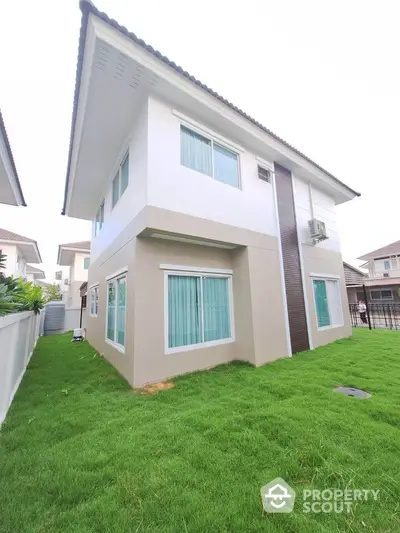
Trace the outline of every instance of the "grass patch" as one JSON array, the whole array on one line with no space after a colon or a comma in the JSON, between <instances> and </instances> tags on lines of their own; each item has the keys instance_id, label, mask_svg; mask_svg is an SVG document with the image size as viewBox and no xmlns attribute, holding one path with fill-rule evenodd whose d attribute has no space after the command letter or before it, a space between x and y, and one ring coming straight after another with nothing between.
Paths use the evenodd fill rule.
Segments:
<instances>
[{"instance_id":1,"label":"grass patch","mask_svg":"<svg viewBox=\"0 0 400 533\"><path fill-rule=\"evenodd\" d=\"M0 512L2 533L135 533L315 533L354 532L383 533L400 531L399 487L400 473L400 336L398 332L361 330L351 338L256 369L246 364L236 363L174 379L174 388L152 394L134 394L117 372L86 343L71 344L69 335L41 338L1 432L0 443ZM283 477L295 490L336 488L381 489L378 501L359 502L349 514L303 514L299 496L293 513L286 515L265 515L262 511L259 489L276 476ZM335 393L331 390L338 385L359 387L373 394L372 399L360 400Z\"/></svg>"}]
</instances>

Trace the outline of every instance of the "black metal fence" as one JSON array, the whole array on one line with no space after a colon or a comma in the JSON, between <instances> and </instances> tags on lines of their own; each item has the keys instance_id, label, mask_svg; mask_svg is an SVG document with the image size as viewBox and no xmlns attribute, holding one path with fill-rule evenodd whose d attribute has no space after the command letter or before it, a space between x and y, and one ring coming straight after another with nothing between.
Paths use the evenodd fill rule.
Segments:
<instances>
[{"instance_id":1,"label":"black metal fence","mask_svg":"<svg viewBox=\"0 0 400 533\"><path fill-rule=\"evenodd\" d=\"M358 303L349 304L352 327L362 327L366 328L400 330L400 303L387 302L377 303L368 302L366 305L366 312L360 312Z\"/></svg>"}]
</instances>

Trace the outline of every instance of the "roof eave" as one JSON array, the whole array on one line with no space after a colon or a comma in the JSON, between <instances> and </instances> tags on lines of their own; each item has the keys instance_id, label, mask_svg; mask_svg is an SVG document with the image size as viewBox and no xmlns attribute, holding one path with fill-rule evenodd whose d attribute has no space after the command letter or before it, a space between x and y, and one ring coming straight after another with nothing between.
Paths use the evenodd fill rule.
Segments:
<instances>
[{"instance_id":1,"label":"roof eave","mask_svg":"<svg viewBox=\"0 0 400 533\"><path fill-rule=\"evenodd\" d=\"M95 7L90 0L80 0L80 7L82 15L79 42L73 107L66 178L64 192L64 199L61 214L68 215L68 201L72 154L75 134L75 128L78 110L79 98L88 23L90 14L94 15L120 33L126 36L138 45L177 73L190 81L256 126L277 141L317 169L342 188L344 193L341 200L336 203L341 203L351 200L361 194L348 186L305 155L268 129L260 123L191 75L186 71L180 67L132 33L102 12Z\"/></svg>"},{"instance_id":2,"label":"roof eave","mask_svg":"<svg viewBox=\"0 0 400 533\"><path fill-rule=\"evenodd\" d=\"M20 206L26 207L27 205L23 194L16 167L7 133L2 115L0 109L0 128L4 141L6 149L12 169L15 188L13 185L10 180L10 184L13 190L16 189L19 197L18 199L15 195L16 204Z\"/></svg>"}]
</instances>

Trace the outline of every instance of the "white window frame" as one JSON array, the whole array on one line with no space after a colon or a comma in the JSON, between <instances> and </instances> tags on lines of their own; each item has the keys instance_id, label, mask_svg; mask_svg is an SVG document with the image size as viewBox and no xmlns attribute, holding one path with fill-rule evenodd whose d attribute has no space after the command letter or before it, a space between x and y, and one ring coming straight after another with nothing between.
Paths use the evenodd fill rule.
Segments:
<instances>
[{"instance_id":1,"label":"white window frame","mask_svg":"<svg viewBox=\"0 0 400 533\"><path fill-rule=\"evenodd\" d=\"M382 302L389 301L393 300L393 293L392 289L388 289L376 288L377 289L371 288L370 291L370 299L376 302ZM390 291L391 295L391 297L389 298L382 298L382 290L389 291ZM372 298L372 292L379 291L381 296L380 298Z\"/></svg>"},{"instance_id":2,"label":"white window frame","mask_svg":"<svg viewBox=\"0 0 400 533\"><path fill-rule=\"evenodd\" d=\"M179 155L180 165L187 169L202 175L207 176L220 183L223 185L227 185L233 188L242 191L241 166L241 159L240 154L243 150L238 149L229 144L227 141L222 140L208 131L202 129L191 123L186 122L184 119L179 122L179 136L180 148ZM183 127L211 142L211 165L212 175L207 174L182 164L181 159L181 128ZM237 156L238 172L238 187L219 181L214 175L214 143L229 151Z\"/></svg>"},{"instance_id":3,"label":"white window frame","mask_svg":"<svg viewBox=\"0 0 400 533\"><path fill-rule=\"evenodd\" d=\"M231 271L226 271L214 272L219 269L213 269L200 271L194 267L193 270L179 270L178 266L176 270L164 270L164 346L166 355L221 345L235 342L235 332L234 313L233 292L232 275ZM224 339L220 339L182 346L169 348L168 343L169 321L168 304L168 277L172 275L174 276L197 277L201 278L206 277L216 278L220 277L228 280L229 311L230 319L230 329L231 337ZM202 313L201 321L202 333L204 339L204 314ZM202 282L201 284L201 300L202 298Z\"/></svg>"},{"instance_id":4,"label":"white window frame","mask_svg":"<svg viewBox=\"0 0 400 533\"><path fill-rule=\"evenodd\" d=\"M99 285L95 285L97 286L93 286L90 288L89 307L89 316L94 317L98 317L99 301ZM94 304L94 311L92 314L92 300ZM96 292L97 294L97 301L96 298Z\"/></svg>"},{"instance_id":5,"label":"white window frame","mask_svg":"<svg viewBox=\"0 0 400 533\"><path fill-rule=\"evenodd\" d=\"M321 331L333 329L344 326L343 306L342 302L342 298L340 284L340 277L335 275L317 274L312 273L310 277L311 279L313 298L315 315L317 330ZM332 324L325 326L320 327L318 323L318 319L317 306L315 297L314 284L314 280L322 281L332 281L337 283L339 300L340 310L340 324ZM329 298L328 299L328 312L331 321L331 313L330 309Z\"/></svg>"},{"instance_id":6,"label":"white window frame","mask_svg":"<svg viewBox=\"0 0 400 533\"><path fill-rule=\"evenodd\" d=\"M89 270L90 266L90 256L88 257L84 257L83 260L83 269L85 270ZM87 260L89 260L89 264L87 268L85 268L85 264Z\"/></svg>"},{"instance_id":7,"label":"white window frame","mask_svg":"<svg viewBox=\"0 0 400 533\"><path fill-rule=\"evenodd\" d=\"M125 346L120 344L115 340L109 339L107 335L108 325L109 298L109 284L117 281L123 279L125 280L126 291L125 314L125 343L126 341L126 318L127 314L128 292L127 271L125 270L124 272L117 275L113 277L106 277L106 288L107 292L106 305L105 335L105 342L107 343L123 354L125 354ZM116 305L115 312L114 335L115 339L117 335L117 322L118 314L117 305ZM118 292L116 295L116 304L118 300Z\"/></svg>"},{"instance_id":8,"label":"white window frame","mask_svg":"<svg viewBox=\"0 0 400 533\"><path fill-rule=\"evenodd\" d=\"M384 271L387 271L392 269L392 262L390 258L388 259L384 259L383 261L383 265ZM387 263L388 263L389 263L389 267L387 269L385 265Z\"/></svg>"},{"instance_id":9,"label":"white window frame","mask_svg":"<svg viewBox=\"0 0 400 533\"><path fill-rule=\"evenodd\" d=\"M97 212L95 220L95 228L94 233L96 237L100 232L104 224L104 207L105 203L104 199L103 199Z\"/></svg>"},{"instance_id":10,"label":"white window frame","mask_svg":"<svg viewBox=\"0 0 400 533\"><path fill-rule=\"evenodd\" d=\"M130 171L128 177L128 184L125 190L121 193L122 168L122 167L126 160L129 156L129 148L124 154L120 161L116 171L114 173L111 182L111 210L113 210L119 202L122 196L129 187L130 181ZM118 198L113 206L113 196L114 180L118 178Z\"/></svg>"}]
</instances>

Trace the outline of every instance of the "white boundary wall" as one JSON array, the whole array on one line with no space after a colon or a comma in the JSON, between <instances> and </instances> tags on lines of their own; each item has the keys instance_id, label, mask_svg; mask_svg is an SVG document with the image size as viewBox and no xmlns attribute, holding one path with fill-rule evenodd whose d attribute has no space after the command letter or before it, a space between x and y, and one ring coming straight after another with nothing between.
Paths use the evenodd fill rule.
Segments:
<instances>
[{"instance_id":1,"label":"white boundary wall","mask_svg":"<svg viewBox=\"0 0 400 533\"><path fill-rule=\"evenodd\" d=\"M0 318L0 425L3 422L24 374L28 363L35 347L39 334L40 316L35 316L31 310L26 312L14 313Z\"/></svg>"}]
</instances>

